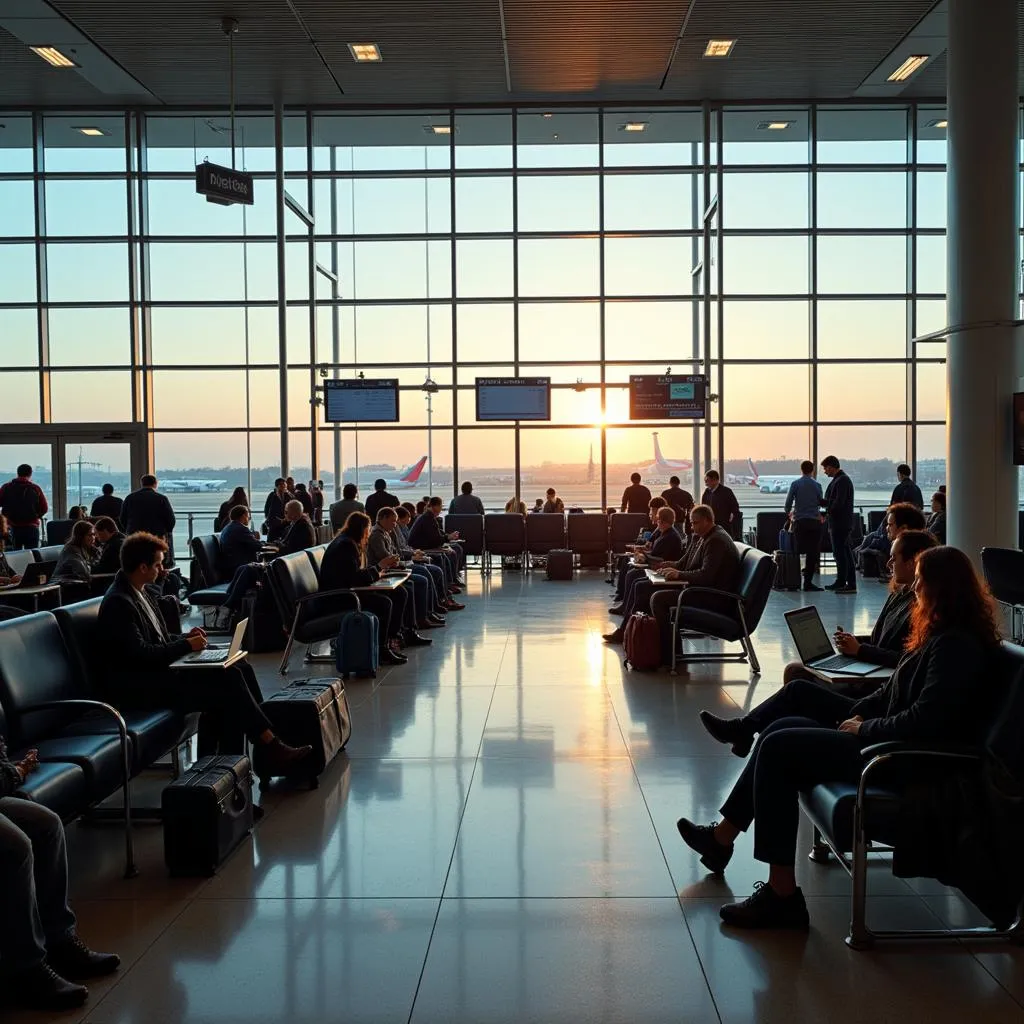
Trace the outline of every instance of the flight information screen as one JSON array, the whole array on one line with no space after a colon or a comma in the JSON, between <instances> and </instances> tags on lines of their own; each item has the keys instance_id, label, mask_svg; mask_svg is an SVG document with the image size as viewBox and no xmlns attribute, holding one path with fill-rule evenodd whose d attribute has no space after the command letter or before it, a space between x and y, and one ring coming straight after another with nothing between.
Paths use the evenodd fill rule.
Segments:
<instances>
[{"instance_id":1,"label":"flight information screen","mask_svg":"<svg viewBox=\"0 0 1024 1024\"><path fill-rule=\"evenodd\" d=\"M703 419L706 415L708 381L705 375L630 375L630 420Z\"/></svg>"},{"instance_id":2,"label":"flight information screen","mask_svg":"<svg viewBox=\"0 0 1024 1024\"><path fill-rule=\"evenodd\" d=\"M476 417L478 421L500 421L523 420L548 421L551 417L550 377L507 377L503 378L476 378Z\"/></svg>"},{"instance_id":3,"label":"flight information screen","mask_svg":"<svg viewBox=\"0 0 1024 1024\"><path fill-rule=\"evenodd\" d=\"M326 422L399 422L399 388L397 379L329 379L324 382L325 392L324 410Z\"/></svg>"}]
</instances>

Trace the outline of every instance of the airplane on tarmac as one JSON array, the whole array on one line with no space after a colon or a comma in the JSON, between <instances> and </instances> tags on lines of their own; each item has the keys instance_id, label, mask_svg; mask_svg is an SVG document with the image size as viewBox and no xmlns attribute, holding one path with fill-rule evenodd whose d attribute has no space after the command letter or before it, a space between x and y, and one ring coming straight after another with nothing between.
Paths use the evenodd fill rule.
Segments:
<instances>
[{"instance_id":1,"label":"airplane on tarmac","mask_svg":"<svg viewBox=\"0 0 1024 1024\"><path fill-rule=\"evenodd\" d=\"M407 490L418 486L421 475L429 457L425 454L416 462L407 467L398 478L390 478L382 477L378 474L373 474L372 478L364 479L362 472L357 475L358 486L362 488L372 488L375 479L385 479L386 487L389 491L394 490Z\"/></svg>"},{"instance_id":2,"label":"airplane on tarmac","mask_svg":"<svg viewBox=\"0 0 1024 1024\"><path fill-rule=\"evenodd\" d=\"M664 458L660 447L658 431L652 433L654 445L655 462L638 470L642 475L667 480L672 475L676 475L693 469L693 460L671 460Z\"/></svg>"},{"instance_id":3,"label":"airplane on tarmac","mask_svg":"<svg viewBox=\"0 0 1024 1024\"><path fill-rule=\"evenodd\" d=\"M227 480L189 479L159 480L159 489L171 493L191 493L214 492L223 490L227 484Z\"/></svg>"},{"instance_id":4,"label":"airplane on tarmac","mask_svg":"<svg viewBox=\"0 0 1024 1024\"><path fill-rule=\"evenodd\" d=\"M787 494L792 481L799 478L795 475L771 476L772 477L761 476L756 466L751 459L748 459L748 466L751 471L752 476L738 476L734 478L735 483L746 484L759 489L760 493L767 494Z\"/></svg>"}]
</instances>

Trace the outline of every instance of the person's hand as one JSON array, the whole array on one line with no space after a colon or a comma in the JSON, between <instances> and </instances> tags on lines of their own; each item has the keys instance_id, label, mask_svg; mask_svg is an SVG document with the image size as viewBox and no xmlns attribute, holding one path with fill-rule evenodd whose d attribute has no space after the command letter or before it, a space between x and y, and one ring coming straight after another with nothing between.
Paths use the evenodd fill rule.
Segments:
<instances>
[{"instance_id":1,"label":"person's hand","mask_svg":"<svg viewBox=\"0 0 1024 1024\"><path fill-rule=\"evenodd\" d=\"M207 635L205 630L201 627L196 626L191 629L187 635L190 637L197 635L205 638Z\"/></svg>"},{"instance_id":2,"label":"person's hand","mask_svg":"<svg viewBox=\"0 0 1024 1024\"><path fill-rule=\"evenodd\" d=\"M864 720L861 716L855 716L842 722L839 726L839 731L845 733L849 733L854 735L858 735Z\"/></svg>"},{"instance_id":3,"label":"person's hand","mask_svg":"<svg viewBox=\"0 0 1024 1024\"><path fill-rule=\"evenodd\" d=\"M186 637L192 651L196 652L204 650L208 645L206 636L200 632L193 631Z\"/></svg>"},{"instance_id":4,"label":"person's hand","mask_svg":"<svg viewBox=\"0 0 1024 1024\"><path fill-rule=\"evenodd\" d=\"M860 650L861 644L854 635L843 631L837 631L834 636L836 646L841 653L850 656L856 656Z\"/></svg>"},{"instance_id":5,"label":"person's hand","mask_svg":"<svg viewBox=\"0 0 1024 1024\"><path fill-rule=\"evenodd\" d=\"M459 531L454 531L448 535L448 540L457 540L461 537Z\"/></svg>"},{"instance_id":6,"label":"person's hand","mask_svg":"<svg viewBox=\"0 0 1024 1024\"><path fill-rule=\"evenodd\" d=\"M23 759L15 763L15 768L19 773L23 781L32 773L39 769L38 752L36 749L30 749Z\"/></svg>"},{"instance_id":7,"label":"person's hand","mask_svg":"<svg viewBox=\"0 0 1024 1024\"><path fill-rule=\"evenodd\" d=\"M14 586L18 586L22 580L22 575L16 574L11 576L9 580L10 585Z\"/></svg>"},{"instance_id":8,"label":"person's hand","mask_svg":"<svg viewBox=\"0 0 1024 1024\"><path fill-rule=\"evenodd\" d=\"M639 552L635 554L634 559L635 564L639 565L643 565L646 561L644 553Z\"/></svg>"},{"instance_id":9,"label":"person's hand","mask_svg":"<svg viewBox=\"0 0 1024 1024\"><path fill-rule=\"evenodd\" d=\"M400 560L398 555L387 555L380 563L380 568L386 570L392 568L397 565Z\"/></svg>"},{"instance_id":10,"label":"person's hand","mask_svg":"<svg viewBox=\"0 0 1024 1024\"><path fill-rule=\"evenodd\" d=\"M661 575L667 580L677 580L680 576L680 570L670 567L662 570Z\"/></svg>"}]
</instances>

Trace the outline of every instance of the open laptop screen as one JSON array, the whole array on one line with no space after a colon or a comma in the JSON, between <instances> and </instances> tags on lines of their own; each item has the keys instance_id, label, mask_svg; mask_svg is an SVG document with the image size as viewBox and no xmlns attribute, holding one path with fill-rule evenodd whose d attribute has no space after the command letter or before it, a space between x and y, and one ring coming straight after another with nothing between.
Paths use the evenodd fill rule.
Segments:
<instances>
[{"instance_id":1,"label":"open laptop screen","mask_svg":"<svg viewBox=\"0 0 1024 1024\"><path fill-rule=\"evenodd\" d=\"M816 607L807 607L785 613L785 617L802 662L806 664L835 653Z\"/></svg>"}]
</instances>

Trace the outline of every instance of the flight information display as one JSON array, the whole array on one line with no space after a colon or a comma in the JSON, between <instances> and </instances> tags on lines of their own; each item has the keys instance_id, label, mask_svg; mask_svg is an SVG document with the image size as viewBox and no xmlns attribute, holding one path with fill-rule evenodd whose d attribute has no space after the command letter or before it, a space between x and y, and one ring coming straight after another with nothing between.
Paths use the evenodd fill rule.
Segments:
<instances>
[{"instance_id":1,"label":"flight information display","mask_svg":"<svg viewBox=\"0 0 1024 1024\"><path fill-rule=\"evenodd\" d=\"M504 421L525 420L546 421L551 419L551 377L524 377L480 378L476 380L476 417L478 421Z\"/></svg>"},{"instance_id":2,"label":"flight information display","mask_svg":"<svg viewBox=\"0 0 1024 1024\"><path fill-rule=\"evenodd\" d=\"M325 396L324 407L326 422L399 422L399 383L397 379L329 379L324 382Z\"/></svg>"},{"instance_id":3,"label":"flight information display","mask_svg":"<svg viewBox=\"0 0 1024 1024\"><path fill-rule=\"evenodd\" d=\"M703 419L706 415L708 381L705 375L630 375L630 420Z\"/></svg>"}]
</instances>

